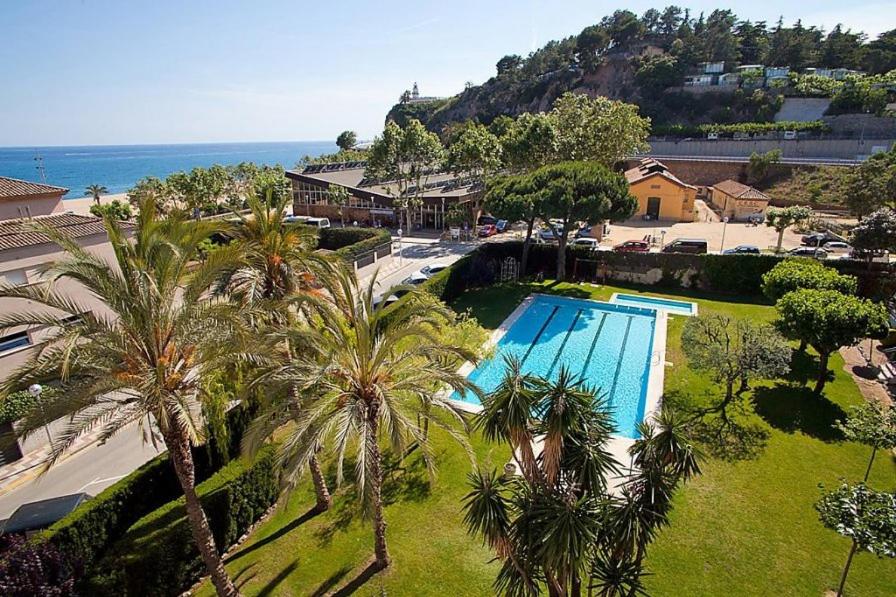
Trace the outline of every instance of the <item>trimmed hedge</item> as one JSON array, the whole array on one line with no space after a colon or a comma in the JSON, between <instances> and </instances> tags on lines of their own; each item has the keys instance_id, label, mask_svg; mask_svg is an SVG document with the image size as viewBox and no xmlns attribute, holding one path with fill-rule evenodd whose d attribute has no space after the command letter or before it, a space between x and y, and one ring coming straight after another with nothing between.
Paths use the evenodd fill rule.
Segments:
<instances>
[{"instance_id":1,"label":"trimmed hedge","mask_svg":"<svg viewBox=\"0 0 896 597\"><path fill-rule=\"evenodd\" d=\"M105 552L112 543L122 537L129 527L142 517L182 495L182 490L166 453L151 460L111 486L42 533L38 537L49 541L63 553L76 554L87 571ZM210 439L209 445L196 447L192 449L197 483L203 481L222 466L225 460L239 455L239 442L252 417L249 408L241 406L231 410L227 416L229 443L225 450L219 450Z\"/></svg>"},{"instance_id":2,"label":"trimmed hedge","mask_svg":"<svg viewBox=\"0 0 896 597\"><path fill-rule=\"evenodd\" d=\"M655 126L652 131L653 136L690 136L703 135L713 132L723 135L730 135L737 133L757 134L786 131L790 130L804 132L830 132L830 126L822 120L802 122L795 121L761 122L748 122L724 124L708 124L692 125L676 124Z\"/></svg>"},{"instance_id":3,"label":"trimmed hedge","mask_svg":"<svg viewBox=\"0 0 896 597\"><path fill-rule=\"evenodd\" d=\"M179 595L204 574L204 567L194 542L182 497L146 516L133 525L122 539L114 544L108 554L98 565L98 573L89 579L88 594L116 596L125 595ZM244 458L233 461L196 488L219 549L223 552L237 541L275 502L280 492L274 449L268 446L251 461Z\"/></svg>"},{"instance_id":4,"label":"trimmed hedge","mask_svg":"<svg viewBox=\"0 0 896 597\"><path fill-rule=\"evenodd\" d=\"M368 234L366 237L336 250L337 254L349 261L353 261L360 256L373 250L379 246L391 242L391 234L386 228L346 228L344 229L334 229L339 230L359 232L363 231Z\"/></svg>"},{"instance_id":5,"label":"trimmed hedge","mask_svg":"<svg viewBox=\"0 0 896 597\"><path fill-rule=\"evenodd\" d=\"M605 267L612 279L612 270L642 273L656 269L662 270L662 277L657 284L668 287L696 287L713 292L744 295L760 295L763 275L785 258L773 255L700 255L669 253L619 253L607 251L593 252L584 247L569 246L566 253L567 269L571 278L592 279ZM448 268L426 281L421 288L445 302L451 302L469 288L488 286L499 280L501 262L508 257L520 259L522 251L522 241L510 241L499 243L486 243ZM893 266L875 263L870 271L865 263L833 260L824 264L846 274L855 276L859 281L858 295L876 299L891 296L896 289L896 278ZM530 249L527 274L554 277L556 270L556 245L533 245Z\"/></svg>"}]
</instances>

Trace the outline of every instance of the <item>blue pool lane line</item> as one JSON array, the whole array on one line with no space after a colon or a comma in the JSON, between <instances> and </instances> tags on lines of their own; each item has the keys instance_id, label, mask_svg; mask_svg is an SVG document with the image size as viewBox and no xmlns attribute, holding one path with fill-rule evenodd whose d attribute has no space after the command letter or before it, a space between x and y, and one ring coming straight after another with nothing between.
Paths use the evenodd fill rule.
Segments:
<instances>
[{"instance_id":1,"label":"blue pool lane line","mask_svg":"<svg viewBox=\"0 0 896 597\"><path fill-rule=\"evenodd\" d=\"M555 367L563 352L563 350L567 343L577 323L583 312L583 309L578 309L575 316L572 321L560 346L548 370L546 377L549 378L553 372Z\"/></svg>"},{"instance_id":2,"label":"blue pool lane line","mask_svg":"<svg viewBox=\"0 0 896 597\"><path fill-rule=\"evenodd\" d=\"M613 380L610 391L608 396L609 404L613 406L613 399L622 365L628 338L632 323L634 318L632 316L628 316L625 331L623 337L622 343L617 361Z\"/></svg>"},{"instance_id":3,"label":"blue pool lane line","mask_svg":"<svg viewBox=\"0 0 896 597\"><path fill-rule=\"evenodd\" d=\"M521 365L525 363L531 352L558 311L559 311L560 307L559 305L555 305L551 313L539 330L522 359L521 360Z\"/></svg>"},{"instance_id":4,"label":"blue pool lane line","mask_svg":"<svg viewBox=\"0 0 896 597\"><path fill-rule=\"evenodd\" d=\"M589 351L582 368L580 375L584 377L586 371L590 363L596 346L608 314L605 311L602 316L596 332L591 344Z\"/></svg>"}]
</instances>

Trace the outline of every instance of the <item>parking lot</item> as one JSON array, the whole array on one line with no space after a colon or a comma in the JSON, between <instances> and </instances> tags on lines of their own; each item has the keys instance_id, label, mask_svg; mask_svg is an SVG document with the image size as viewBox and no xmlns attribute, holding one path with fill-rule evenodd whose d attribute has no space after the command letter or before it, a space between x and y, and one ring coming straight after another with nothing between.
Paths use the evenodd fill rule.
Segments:
<instances>
[{"instance_id":1,"label":"parking lot","mask_svg":"<svg viewBox=\"0 0 896 597\"><path fill-rule=\"evenodd\" d=\"M763 224L755 225L739 222L726 223L718 222L695 222L687 223L655 222L638 222L628 221L624 223L611 225L609 234L604 237L603 245L614 245L629 240L641 240L648 235L656 239L658 248L678 238L702 239L707 241L709 252L714 252L744 244L757 246L763 251L776 247L778 234L774 229ZM783 248L788 249L800 246L801 234L789 229L785 231L782 243Z\"/></svg>"}]
</instances>

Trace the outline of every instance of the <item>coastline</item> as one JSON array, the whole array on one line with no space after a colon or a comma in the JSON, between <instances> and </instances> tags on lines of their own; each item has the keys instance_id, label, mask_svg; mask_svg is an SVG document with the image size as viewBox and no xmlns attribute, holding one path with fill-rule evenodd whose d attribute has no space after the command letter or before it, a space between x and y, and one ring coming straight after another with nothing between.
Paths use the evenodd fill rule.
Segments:
<instances>
[{"instance_id":1,"label":"coastline","mask_svg":"<svg viewBox=\"0 0 896 597\"><path fill-rule=\"evenodd\" d=\"M63 199L62 204L65 211L69 211L81 215L90 215L90 208L94 203L93 197L82 197L80 198ZM117 199L123 202L127 203L127 193L114 193L116 194L101 195L100 200L100 204L107 204Z\"/></svg>"}]
</instances>

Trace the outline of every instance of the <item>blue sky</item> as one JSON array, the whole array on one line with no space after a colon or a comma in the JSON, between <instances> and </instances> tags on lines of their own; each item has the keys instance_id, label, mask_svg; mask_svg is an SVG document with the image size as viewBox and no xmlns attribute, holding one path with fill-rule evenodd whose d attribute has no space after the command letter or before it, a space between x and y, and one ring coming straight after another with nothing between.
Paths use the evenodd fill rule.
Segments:
<instances>
[{"instance_id":1,"label":"blue sky","mask_svg":"<svg viewBox=\"0 0 896 597\"><path fill-rule=\"evenodd\" d=\"M661 8L670 2L554 0L418 2L387 0L372 2L338 0L306 2L294 0L0 0L0 22L5 23L0 58L6 84L0 96L0 146L302 140L330 139L347 127L366 139L380 131L386 111L415 80L425 95L449 95L460 91L467 80L479 84L494 73L494 63L506 53L525 54L549 40L573 34L621 6L639 13L650 7ZM788 0L728 4L740 17L773 22L782 14L788 24L796 19L830 28L837 23L874 35L896 26L893 2L825 0L811 2ZM720 5L713 2L678 3L706 13Z\"/></svg>"}]
</instances>

